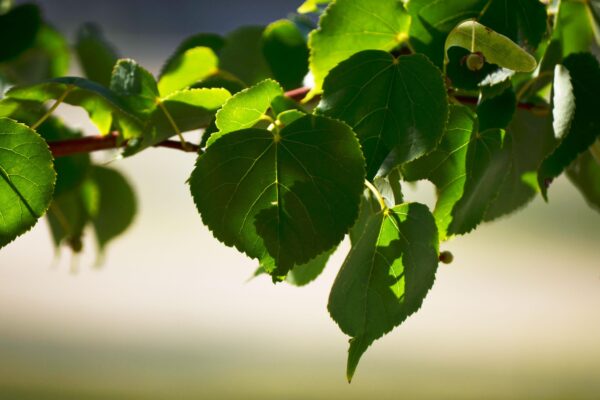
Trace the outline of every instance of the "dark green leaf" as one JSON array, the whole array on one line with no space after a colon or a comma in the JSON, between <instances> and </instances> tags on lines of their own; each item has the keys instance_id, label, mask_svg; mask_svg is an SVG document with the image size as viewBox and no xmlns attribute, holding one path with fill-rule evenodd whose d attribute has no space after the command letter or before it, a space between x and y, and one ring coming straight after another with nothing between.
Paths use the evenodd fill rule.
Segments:
<instances>
[{"instance_id":1,"label":"dark green leaf","mask_svg":"<svg viewBox=\"0 0 600 400\"><path fill-rule=\"evenodd\" d=\"M320 276L331 256L335 250L335 248L316 257L305 264L295 266L289 273L286 280L290 284L301 287L310 283Z\"/></svg>"},{"instance_id":2,"label":"dark green leaf","mask_svg":"<svg viewBox=\"0 0 600 400\"><path fill-rule=\"evenodd\" d=\"M267 26L263 34L263 53L269 65L274 78L286 89L293 89L302 86L303 80L308 72L308 61L309 53L306 41L305 39L295 24L288 20L279 20Z\"/></svg>"},{"instance_id":3,"label":"dark green leaf","mask_svg":"<svg viewBox=\"0 0 600 400\"><path fill-rule=\"evenodd\" d=\"M408 11L412 17L412 21L410 27L410 42L415 51L426 54L437 66L442 67L444 56L444 47L447 35L456 25L465 20L471 18L476 18L482 9L489 0L464 0L458 1L436 0L409 0L407 7Z\"/></svg>"},{"instance_id":4,"label":"dark green leaf","mask_svg":"<svg viewBox=\"0 0 600 400\"><path fill-rule=\"evenodd\" d=\"M75 50L84 73L87 78L100 84L106 87L110 86L113 67L119 58L118 54L114 47L108 42L99 26L88 22L80 27L77 34L77 41L75 45Z\"/></svg>"},{"instance_id":5,"label":"dark green leaf","mask_svg":"<svg viewBox=\"0 0 600 400\"><path fill-rule=\"evenodd\" d=\"M46 211L50 204L54 189L56 177L52 162L52 156L45 141L34 131L25 125L6 118L0 118L0 249L35 225L37 221Z\"/></svg>"},{"instance_id":6,"label":"dark green leaf","mask_svg":"<svg viewBox=\"0 0 600 400\"><path fill-rule=\"evenodd\" d=\"M350 128L340 122L317 116L305 116L277 132L259 129L248 129L229 133L213 143L199 159L190 179L191 193L204 222L212 231L215 237L229 246L233 246L274 269L267 272L277 277L284 276L295 265L303 264L339 243L357 217L364 176L364 163L358 142Z\"/></svg>"},{"instance_id":7,"label":"dark green leaf","mask_svg":"<svg viewBox=\"0 0 600 400\"><path fill-rule=\"evenodd\" d=\"M397 206L384 212L379 212L370 219L362 234L347 257L335 281L329 299L328 308L332 317L338 324L343 332L351 336L347 370L347 378L351 380L361 356L374 341L392 330L420 308L426 295L433 285L438 263L438 235L434 219L426 206L416 203L410 203Z\"/></svg>"},{"instance_id":8,"label":"dark green leaf","mask_svg":"<svg viewBox=\"0 0 600 400\"><path fill-rule=\"evenodd\" d=\"M99 198L98 208L92 216L92 222L98 242L101 253L109 242L123 233L132 223L137 210L137 201L133 189L123 175L115 170L104 167L94 166L91 171L91 179L98 188Z\"/></svg>"},{"instance_id":9,"label":"dark green leaf","mask_svg":"<svg viewBox=\"0 0 600 400\"><path fill-rule=\"evenodd\" d=\"M127 106L129 111L143 119L152 113L156 108L160 97L156 81L152 74L137 64L134 60L128 59L123 59L118 61L112 70L112 75L110 81L110 90L117 94Z\"/></svg>"},{"instance_id":10,"label":"dark green leaf","mask_svg":"<svg viewBox=\"0 0 600 400\"><path fill-rule=\"evenodd\" d=\"M256 26L246 26L238 29L230 33L226 38L226 44L220 52L220 68L233 74L238 77L247 85L252 85L271 77L271 72L268 64L264 56L262 45L264 27Z\"/></svg>"},{"instance_id":11,"label":"dark green leaf","mask_svg":"<svg viewBox=\"0 0 600 400\"><path fill-rule=\"evenodd\" d=\"M486 6L484 12L478 20L484 25L506 36L514 42L518 42L533 49L537 48L541 42L547 30L548 21L546 6L538 0L491 0Z\"/></svg>"},{"instance_id":12,"label":"dark green leaf","mask_svg":"<svg viewBox=\"0 0 600 400\"><path fill-rule=\"evenodd\" d=\"M592 156L590 151L582 153L578 158L567 170L567 175L571 181L580 191L589 205L596 210L600 212L600 161Z\"/></svg>"},{"instance_id":13,"label":"dark green leaf","mask_svg":"<svg viewBox=\"0 0 600 400\"><path fill-rule=\"evenodd\" d=\"M399 0L337 0L330 5L320 19L319 28L311 33L309 41L310 54L310 68L314 78L314 86L311 93L316 94L320 93L324 81L329 72L340 62L361 51L371 49L389 51L407 40L410 18Z\"/></svg>"},{"instance_id":14,"label":"dark green leaf","mask_svg":"<svg viewBox=\"0 0 600 400\"><path fill-rule=\"evenodd\" d=\"M476 110L479 122L479 129L482 131L493 128L505 129L511 121L516 110L517 103L515 94L511 87L499 95L484 100L479 103Z\"/></svg>"},{"instance_id":15,"label":"dark green leaf","mask_svg":"<svg viewBox=\"0 0 600 400\"><path fill-rule=\"evenodd\" d=\"M324 84L322 99L318 107L318 112L344 121L353 127L360 140L367 163L367 175L369 179L373 178L392 149L396 149L396 162L400 164L414 159L432 150L440 140L443 134L448 115L447 94L441 72L422 55L401 56L397 58L386 52L374 50L368 50L357 54L340 64L331 71Z\"/></svg>"},{"instance_id":16,"label":"dark green leaf","mask_svg":"<svg viewBox=\"0 0 600 400\"><path fill-rule=\"evenodd\" d=\"M511 156L511 164L508 174L501 186L497 198L490 204L484 219L488 221L510 213L524 206L538 193L536 179L536 172L544 158L551 152L555 145L555 140L552 125L552 117L548 114L540 115L529 110L518 109L512 121L507 129L507 134L510 138L509 145Z\"/></svg>"},{"instance_id":17,"label":"dark green leaf","mask_svg":"<svg viewBox=\"0 0 600 400\"><path fill-rule=\"evenodd\" d=\"M434 212L440 236L440 240L444 240L455 234L464 234L475 228L483 219L488 206L496 197L510 167L510 155L504 132L496 129L479 132L476 117L469 109L463 106L452 106L447 132L438 147L431 153L403 167L405 180L412 181L429 179L438 188L438 198Z\"/></svg>"},{"instance_id":18,"label":"dark green leaf","mask_svg":"<svg viewBox=\"0 0 600 400\"><path fill-rule=\"evenodd\" d=\"M223 88L227 90L232 94L236 94L246 88L246 84L238 78L231 74L225 71L219 71L194 84L190 88Z\"/></svg>"},{"instance_id":19,"label":"dark green leaf","mask_svg":"<svg viewBox=\"0 0 600 400\"><path fill-rule=\"evenodd\" d=\"M547 196L547 189L552 180L560 175L577 157L581 153L589 148L600 134L600 115L598 111L596 98L600 90L600 67L595 57L588 53L572 54L565 59L562 66L557 66L554 83L554 130L556 137L560 138L560 142L553 152L543 161L538 172L538 182L545 199Z\"/></svg>"},{"instance_id":20,"label":"dark green leaf","mask_svg":"<svg viewBox=\"0 0 600 400\"><path fill-rule=\"evenodd\" d=\"M16 7L4 14L0 15L0 40L2 44L0 47L0 63L14 58L32 46L35 40L42 23L39 9L36 5L30 4L25 4Z\"/></svg>"},{"instance_id":21,"label":"dark green leaf","mask_svg":"<svg viewBox=\"0 0 600 400\"><path fill-rule=\"evenodd\" d=\"M90 155L84 153L70 156L60 157L54 161L54 167L57 173L57 177L54 194L55 198L78 187L85 180L88 175L90 164ZM55 118L48 118L38 129L38 133L48 142L73 139L82 137L81 132L72 130L59 120Z\"/></svg>"},{"instance_id":22,"label":"dark green leaf","mask_svg":"<svg viewBox=\"0 0 600 400\"><path fill-rule=\"evenodd\" d=\"M70 60L70 50L65 38L59 32L47 25L42 25L38 31L34 42L30 47L8 63L0 64L0 71L6 76L8 80L15 84L30 84L49 79L65 75L68 71Z\"/></svg>"}]
</instances>

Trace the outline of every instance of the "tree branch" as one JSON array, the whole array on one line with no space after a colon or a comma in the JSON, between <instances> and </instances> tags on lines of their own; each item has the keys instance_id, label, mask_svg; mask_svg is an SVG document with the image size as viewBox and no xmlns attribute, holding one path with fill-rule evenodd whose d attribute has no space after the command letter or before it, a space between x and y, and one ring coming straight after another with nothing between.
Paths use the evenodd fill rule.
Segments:
<instances>
[{"instance_id":1,"label":"tree branch","mask_svg":"<svg viewBox=\"0 0 600 400\"><path fill-rule=\"evenodd\" d=\"M49 142L48 144L52 153L55 158L104 150L115 149L127 146L127 141L123 141L119 142L119 132L112 132L107 135L99 135L80 138ZM201 148L197 145L188 143L184 146L181 141L170 140L166 140L153 146L156 147L161 147L189 152L198 153ZM293 100L298 101L302 100L311 89L307 87L302 87L285 92L285 96ZM464 96L457 95L453 97L463 104L477 104L478 100L476 97ZM530 103L518 103L517 107L528 110L531 110L540 107Z\"/></svg>"}]
</instances>

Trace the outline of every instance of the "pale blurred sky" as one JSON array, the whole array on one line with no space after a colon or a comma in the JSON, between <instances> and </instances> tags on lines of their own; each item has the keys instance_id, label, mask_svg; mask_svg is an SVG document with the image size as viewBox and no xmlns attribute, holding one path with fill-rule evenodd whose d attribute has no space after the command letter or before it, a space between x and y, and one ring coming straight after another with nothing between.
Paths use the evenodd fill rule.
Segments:
<instances>
[{"instance_id":1,"label":"pale blurred sky","mask_svg":"<svg viewBox=\"0 0 600 400\"><path fill-rule=\"evenodd\" d=\"M293 399L421 399L597 399L600 392L600 215L588 209L579 195L563 178L550 191L550 205L538 199L528 209L442 246L455 252L455 263L441 266L433 289L418 314L368 349L351 386L344 381L347 340L326 312L327 295L348 245L341 246L321 279L304 289L272 284L264 277L246 283L257 264L216 241L202 224L185 183L194 165L194 156L163 149L151 149L138 156L109 164L123 171L136 188L141 206L134 227L110 248L106 265L100 270L92 268L94 255L91 249L80 258L78 274L70 274L70 255L67 251L56 264L45 221L0 253L0 398L54 398L224 399L228 398ZM202 30L225 32L240 24L265 22L285 16L297 2L262 1L101 1L41 0L54 24L71 29L80 21L114 22L110 35L128 39L119 43L123 54L157 66L184 36ZM423 184L419 191L409 193L408 198L432 203L432 187ZM82 113L65 106L60 111L76 124L89 128ZM140 34L156 24L158 30L147 36ZM69 10L68 18L52 6ZM110 155L100 155L98 161L111 161Z\"/></svg>"}]
</instances>

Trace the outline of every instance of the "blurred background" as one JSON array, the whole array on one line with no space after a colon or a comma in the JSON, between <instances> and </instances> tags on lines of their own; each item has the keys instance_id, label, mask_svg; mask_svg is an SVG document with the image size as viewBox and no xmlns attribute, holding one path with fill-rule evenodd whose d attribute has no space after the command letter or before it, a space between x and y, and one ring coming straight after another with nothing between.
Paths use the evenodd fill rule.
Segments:
<instances>
[{"instance_id":1,"label":"blurred background","mask_svg":"<svg viewBox=\"0 0 600 400\"><path fill-rule=\"evenodd\" d=\"M75 261L66 249L57 259L45 221L0 252L0 399L460 399L600 399L600 216L588 208L578 192L563 178L551 187L549 205L538 199L530 207L511 217L479 228L475 233L442 245L455 254L455 263L440 267L436 282L421 310L390 334L375 343L364 356L351 386L345 380L347 340L325 310L329 289L349 246L341 246L322 276L308 287L298 288L283 284L273 285L267 277L248 280L256 268L255 262L220 244L202 224L185 184L195 162L193 155L153 148L138 156L114 162L112 154L95 156L124 172L136 188L140 208L133 229L111 245L103 268L94 268L94 244L86 243L88 251ZM107 0L96 2L73 0L38 0L49 20L72 39L80 23L93 20L103 26L107 37L118 46L122 54L157 72L163 61L186 36L203 31L225 33L243 24L265 24L283 17L298 6L299 0L244 1L240 0L203 1ZM83 113L62 105L60 112L74 125L94 133ZM423 183L406 197L433 204L433 188Z\"/></svg>"}]
</instances>

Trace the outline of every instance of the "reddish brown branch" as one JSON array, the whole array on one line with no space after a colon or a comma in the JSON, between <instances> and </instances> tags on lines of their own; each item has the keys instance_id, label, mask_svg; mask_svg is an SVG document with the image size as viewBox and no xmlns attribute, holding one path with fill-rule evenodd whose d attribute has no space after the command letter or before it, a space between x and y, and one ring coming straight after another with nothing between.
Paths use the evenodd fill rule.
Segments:
<instances>
[{"instance_id":1,"label":"reddish brown branch","mask_svg":"<svg viewBox=\"0 0 600 400\"><path fill-rule=\"evenodd\" d=\"M55 158L60 157L83 153L120 148L126 146L127 141L123 141L119 143L118 136L118 132L112 132L107 135L86 136L82 138L72 139L50 142L48 144L52 153ZM199 151L199 146L194 144L188 143L185 149L180 141L166 140L154 146L161 147L196 153Z\"/></svg>"},{"instance_id":2,"label":"reddish brown branch","mask_svg":"<svg viewBox=\"0 0 600 400\"><path fill-rule=\"evenodd\" d=\"M112 132L107 135L90 136L81 138L58 141L48 143L54 157L60 157L83 153L88 153L96 151L120 148L126 146L127 141L123 141L119 142L119 136L118 132ZM181 142L173 140L166 140L154 146L196 153L200 151L200 146L188 143L185 148ZM301 101L311 89L307 87L302 87L285 92L285 96L296 101ZM464 96L457 95L453 97L463 104L477 104L478 100L476 97ZM518 107L523 109L530 110L541 107L534 104L528 103L519 103Z\"/></svg>"}]
</instances>

